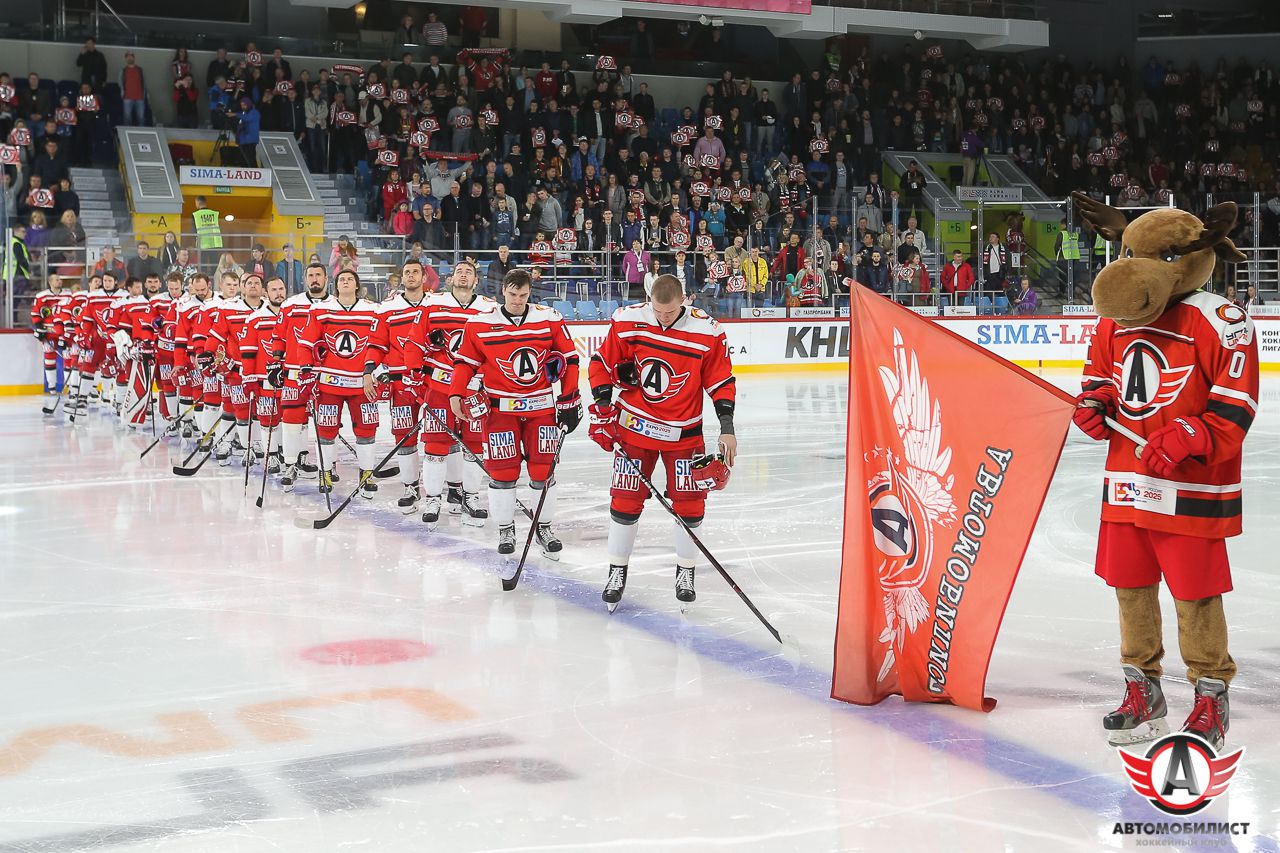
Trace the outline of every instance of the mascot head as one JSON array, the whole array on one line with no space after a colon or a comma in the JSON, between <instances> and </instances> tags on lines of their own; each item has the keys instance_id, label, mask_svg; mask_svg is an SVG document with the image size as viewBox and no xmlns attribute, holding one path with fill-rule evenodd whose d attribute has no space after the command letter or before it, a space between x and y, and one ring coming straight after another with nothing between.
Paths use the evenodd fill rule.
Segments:
<instances>
[{"instance_id":1,"label":"mascot head","mask_svg":"<svg viewBox=\"0 0 1280 853\"><path fill-rule=\"evenodd\" d=\"M1163 314L1167 307L1199 289L1209 281L1218 257L1229 264L1246 260L1227 236L1236 222L1237 208L1234 202L1225 202L1209 208L1203 220L1190 213L1173 208L1148 211L1130 223L1121 211L1076 192L1071 195L1083 217L1105 240L1121 242L1119 255L1098 274L1093 283L1092 296L1097 313L1127 328L1147 325Z\"/></svg>"}]
</instances>

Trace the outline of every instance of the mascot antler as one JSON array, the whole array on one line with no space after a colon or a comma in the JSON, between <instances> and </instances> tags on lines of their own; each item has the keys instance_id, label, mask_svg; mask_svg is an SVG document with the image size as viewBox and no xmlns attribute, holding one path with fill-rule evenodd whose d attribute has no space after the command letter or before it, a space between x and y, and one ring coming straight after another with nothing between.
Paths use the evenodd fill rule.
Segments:
<instances>
[{"instance_id":1,"label":"mascot antler","mask_svg":"<svg viewBox=\"0 0 1280 853\"><path fill-rule=\"evenodd\" d=\"M1238 212L1236 202L1227 201L1215 205L1207 210L1203 220L1205 226L1199 237L1187 244L1174 247L1174 251L1181 255L1212 247L1217 256L1225 262L1232 263L1241 263L1248 259L1234 245L1227 235L1234 226L1237 219Z\"/></svg>"},{"instance_id":2,"label":"mascot antler","mask_svg":"<svg viewBox=\"0 0 1280 853\"><path fill-rule=\"evenodd\" d=\"M1115 208L1093 199L1078 191L1074 191L1071 195L1083 217L1104 239L1112 242L1120 240L1128 222L1123 213Z\"/></svg>"}]
</instances>

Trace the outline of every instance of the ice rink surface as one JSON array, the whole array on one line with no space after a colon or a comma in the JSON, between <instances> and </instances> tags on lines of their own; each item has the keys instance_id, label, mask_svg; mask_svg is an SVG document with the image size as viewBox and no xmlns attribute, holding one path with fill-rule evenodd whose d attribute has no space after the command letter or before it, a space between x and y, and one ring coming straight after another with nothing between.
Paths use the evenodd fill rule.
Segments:
<instances>
[{"instance_id":1,"label":"ice rink surface","mask_svg":"<svg viewBox=\"0 0 1280 853\"><path fill-rule=\"evenodd\" d=\"M395 479L319 533L297 529L293 518L324 510L312 480L288 496L269 486L264 511L243 495L242 469L208 466L191 480L171 475L179 451L162 447L138 462L149 437L125 434L94 413L74 428L42 417L34 397L0 402L0 852L20 851L680 851L1029 851L1137 849L1137 839L1113 834L1115 822L1166 819L1128 789L1117 754L1101 737L1098 718L1120 700L1115 597L1092 573L1103 449L1072 430L995 648L987 689L1000 706L991 714L889 701L869 709L829 700L839 561L846 381L838 374L743 377L739 393L740 458L728 490L712 497L703 536L744 589L795 645L780 648L709 566L698 565L698 600L683 617L674 598L670 522L654 504L646 512L624 602L611 617L598 598L605 579L608 459L581 431L568 441L559 473L562 563L534 557L518 590L502 593L492 527L478 532L447 516L435 533L395 510ZM1230 743L1247 749L1231 791L1196 819L1250 821L1248 835L1220 839L1228 850L1275 850L1280 811L1280 657L1278 560L1280 511L1280 378L1264 377L1261 414L1245 447L1245 535L1230 543L1236 590L1225 599L1239 675L1233 686ZM1191 707L1166 598L1166 691L1175 728ZM354 484L351 454L340 453L340 497ZM1162 850L1198 848L1186 839L1164 838Z\"/></svg>"}]
</instances>

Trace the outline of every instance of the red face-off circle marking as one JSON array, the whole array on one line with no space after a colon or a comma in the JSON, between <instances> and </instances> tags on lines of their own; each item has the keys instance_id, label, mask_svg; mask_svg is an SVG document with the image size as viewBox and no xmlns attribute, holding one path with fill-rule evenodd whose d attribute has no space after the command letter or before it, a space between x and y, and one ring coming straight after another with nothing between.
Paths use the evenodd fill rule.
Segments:
<instances>
[{"instance_id":1,"label":"red face-off circle marking","mask_svg":"<svg viewBox=\"0 0 1280 853\"><path fill-rule=\"evenodd\" d=\"M357 666L368 666L402 662L433 656L436 650L431 646L417 641L398 639L379 639L375 638L334 642L306 648L299 654L303 659L320 665Z\"/></svg>"}]
</instances>

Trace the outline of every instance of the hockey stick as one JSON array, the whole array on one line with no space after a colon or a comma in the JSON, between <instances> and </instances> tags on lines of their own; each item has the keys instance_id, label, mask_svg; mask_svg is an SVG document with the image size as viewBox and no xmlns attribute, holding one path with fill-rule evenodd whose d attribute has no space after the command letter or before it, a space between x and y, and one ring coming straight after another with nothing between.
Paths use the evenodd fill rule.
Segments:
<instances>
[{"instance_id":1,"label":"hockey stick","mask_svg":"<svg viewBox=\"0 0 1280 853\"><path fill-rule=\"evenodd\" d=\"M319 464L318 479L323 479L326 475L327 470L325 465L323 453L323 445L319 435L318 420L318 399L313 398L310 402L313 429L315 433L317 444L317 455ZM324 492L326 503L326 510L332 511L331 497L332 483L332 479L330 479L330 490Z\"/></svg>"},{"instance_id":2,"label":"hockey stick","mask_svg":"<svg viewBox=\"0 0 1280 853\"><path fill-rule=\"evenodd\" d=\"M41 407L42 415L47 416L51 416L54 414L61 403L64 396L69 396L68 391L69 393L70 386L64 383L63 392L59 393L52 407Z\"/></svg>"},{"instance_id":3,"label":"hockey stick","mask_svg":"<svg viewBox=\"0 0 1280 853\"><path fill-rule=\"evenodd\" d=\"M560 438L531 521L530 528L522 554L515 573L511 578L502 578L501 583L503 591L513 591L519 583L534 538L536 534L538 523L547 493L554 483L554 473L568 432L560 425Z\"/></svg>"},{"instance_id":4,"label":"hockey stick","mask_svg":"<svg viewBox=\"0 0 1280 853\"><path fill-rule=\"evenodd\" d=\"M244 465L245 471L242 497L247 497L247 490L249 482L251 465L253 461L252 436L253 425L255 418L257 396L250 397L248 425L245 451L246 453ZM267 466L265 454L263 460L264 472Z\"/></svg>"},{"instance_id":5,"label":"hockey stick","mask_svg":"<svg viewBox=\"0 0 1280 853\"><path fill-rule=\"evenodd\" d=\"M1139 455L1146 446L1146 440L1136 433L1127 427L1119 423L1111 417L1104 415L1105 422L1114 430L1135 443Z\"/></svg>"},{"instance_id":6,"label":"hockey stick","mask_svg":"<svg viewBox=\"0 0 1280 853\"><path fill-rule=\"evenodd\" d=\"M276 413L272 418L268 430L268 436L264 454L262 480L260 495L256 500L256 506L260 509L263 507L270 463L272 448L273 435L276 421L280 415L278 399L277 397Z\"/></svg>"},{"instance_id":7,"label":"hockey stick","mask_svg":"<svg viewBox=\"0 0 1280 853\"><path fill-rule=\"evenodd\" d=\"M465 459L479 466L486 476L489 474L485 468L483 461L472 453L458 433L450 430L446 422L442 421L428 406L424 404L424 409L436 425L456 443L458 444ZM533 520L533 512L521 501L517 497L516 504L528 519Z\"/></svg>"},{"instance_id":8,"label":"hockey stick","mask_svg":"<svg viewBox=\"0 0 1280 853\"><path fill-rule=\"evenodd\" d=\"M174 466L172 470L175 475L187 477L192 476L198 472L214 453L214 449L220 441L226 438L234 429L236 425L233 419L230 425L223 433L222 432L208 448L203 459L193 467L185 467L186 463L199 451L199 443L197 446L197 450L185 461L183 466ZM205 436L209 435L213 430L211 429Z\"/></svg>"},{"instance_id":9,"label":"hockey stick","mask_svg":"<svg viewBox=\"0 0 1280 853\"><path fill-rule=\"evenodd\" d=\"M398 476L399 472L398 466L384 470L375 470L374 475L376 479L383 479ZM355 456L356 452L355 448L339 433L336 438Z\"/></svg>"},{"instance_id":10,"label":"hockey stick","mask_svg":"<svg viewBox=\"0 0 1280 853\"><path fill-rule=\"evenodd\" d=\"M783 642L779 633L761 613L714 556L707 548L684 519L676 513L673 507L647 476L643 472L639 462L631 458L619 443L615 442L614 449L624 459L659 504L683 527L697 547L733 590L779 643Z\"/></svg>"},{"instance_id":11,"label":"hockey stick","mask_svg":"<svg viewBox=\"0 0 1280 853\"><path fill-rule=\"evenodd\" d=\"M139 459L143 458L162 441L165 436L163 433L156 439L145 449L141 453ZM192 403L185 411L180 414L174 422L180 425L183 419L193 411L198 403Z\"/></svg>"},{"instance_id":12,"label":"hockey stick","mask_svg":"<svg viewBox=\"0 0 1280 853\"><path fill-rule=\"evenodd\" d=\"M75 425L79 412L79 400L84 394L83 388L85 379L85 375L82 370L80 380L78 384L77 389L75 404L69 417L69 424Z\"/></svg>"},{"instance_id":13,"label":"hockey stick","mask_svg":"<svg viewBox=\"0 0 1280 853\"><path fill-rule=\"evenodd\" d=\"M305 529L314 529L319 530L327 528L336 518L351 502L364 486L367 478L372 476L371 472L365 477L358 478L357 485L343 502L325 518L309 520L299 518L294 520L296 525ZM384 464L396 454L405 443L416 431L425 416L419 419L412 429L401 438L388 454L384 456L379 465Z\"/></svg>"}]
</instances>

